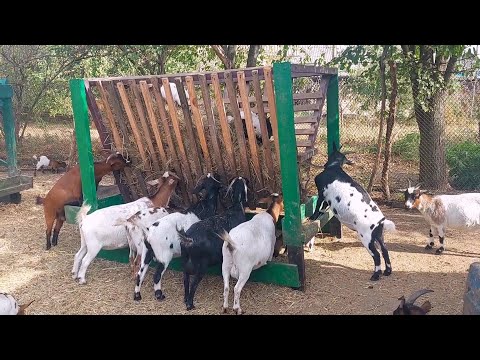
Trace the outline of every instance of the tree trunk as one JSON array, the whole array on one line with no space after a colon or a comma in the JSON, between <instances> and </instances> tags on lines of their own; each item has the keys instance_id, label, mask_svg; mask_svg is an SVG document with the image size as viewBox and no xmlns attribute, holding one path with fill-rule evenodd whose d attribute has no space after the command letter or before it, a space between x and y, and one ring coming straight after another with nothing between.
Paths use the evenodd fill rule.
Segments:
<instances>
[{"instance_id":1,"label":"tree trunk","mask_svg":"<svg viewBox=\"0 0 480 360\"><path fill-rule=\"evenodd\" d=\"M381 103L380 118L379 131L377 143L377 152L371 175L367 189L369 193L372 191L374 181L380 161L382 150L383 131L385 114L386 92L385 69L385 60L388 50L388 46L384 46L384 48L379 62L380 70L380 76L382 92L381 95Z\"/></svg>"},{"instance_id":2,"label":"tree trunk","mask_svg":"<svg viewBox=\"0 0 480 360\"><path fill-rule=\"evenodd\" d=\"M385 151L383 167L382 172L382 176L381 180L384 193L387 200L391 199L389 184L389 167L391 159L392 147L392 137L393 127L395 122L397 99L398 90L397 75L397 68L396 64L392 59L389 62L390 69L391 91L389 102L389 114L387 120Z\"/></svg>"},{"instance_id":3,"label":"tree trunk","mask_svg":"<svg viewBox=\"0 0 480 360\"><path fill-rule=\"evenodd\" d=\"M445 104L446 90L439 91L428 100L429 106L429 110L426 112L421 109L416 109L415 113L420 132L420 145L419 149L420 161L419 181L426 188L434 190L446 190L448 187L448 182L447 167L445 153Z\"/></svg>"},{"instance_id":4,"label":"tree trunk","mask_svg":"<svg viewBox=\"0 0 480 360\"><path fill-rule=\"evenodd\" d=\"M247 63L246 67L255 67L257 63L257 59L261 49L261 45L250 45L248 54Z\"/></svg>"}]
</instances>

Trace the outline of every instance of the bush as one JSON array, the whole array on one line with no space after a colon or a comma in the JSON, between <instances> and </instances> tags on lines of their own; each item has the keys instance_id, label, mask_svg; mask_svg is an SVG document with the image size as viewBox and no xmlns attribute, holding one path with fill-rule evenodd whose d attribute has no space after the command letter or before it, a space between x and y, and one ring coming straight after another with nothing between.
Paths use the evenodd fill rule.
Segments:
<instances>
[{"instance_id":1,"label":"bush","mask_svg":"<svg viewBox=\"0 0 480 360\"><path fill-rule=\"evenodd\" d=\"M419 157L420 133L409 133L400 139L394 142L392 146L392 152L393 154L401 157L405 160L411 161L414 160L419 161Z\"/></svg>"},{"instance_id":2,"label":"bush","mask_svg":"<svg viewBox=\"0 0 480 360\"><path fill-rule=\"evenodd\" d=\"M480 144L470 141L466 141L448 146L446 152L449 169L450 182L453 187L457 189L470 190L480 189Z\"/></svg>"}]
</instances>

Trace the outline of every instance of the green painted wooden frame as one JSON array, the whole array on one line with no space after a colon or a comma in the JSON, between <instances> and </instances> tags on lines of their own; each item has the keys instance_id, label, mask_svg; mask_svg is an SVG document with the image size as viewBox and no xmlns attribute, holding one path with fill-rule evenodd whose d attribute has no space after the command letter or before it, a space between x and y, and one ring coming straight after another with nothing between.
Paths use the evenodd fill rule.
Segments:
<instances>
[{"instance_id":1,"label":"green painted wooden frame","mask_svg":"<svg viewBox=\"0 0 480 360\"><path fill-rule=\"evenodd\" d=\"M300 204L300 197L293 104L291 63L285 62L273 64L274 84L278 123L278 134L280 146L280 162L282 181L282 189L285 206L285 216L281 225L282 229L284 242L289 248L289 263L270 262L261 268L252 272L249 281L256 281L303 289L305 284L303 250L303 244L313 236L333 218L331 213L324 214L316 223L303 223L304 219L313 213L317 197L313 197L305 204ZM85 86L84 79L72 79L70 83L71 94L82 184L83 197L93 206L91 211L124 202L120 197L97 200L93 166L93 160ZM331 75L327 93L327 150L330 154L334 142L339 143L338 75ZM128 262L129 249L100 251L98 257L105 259L124 263ZM65 206L67 221L73 223L79 207ZM180 259L174 259L168 267L174 270L181 270ZM221 265L210 267L208 274L221 275Z\"/></svg>"}]
</instances>

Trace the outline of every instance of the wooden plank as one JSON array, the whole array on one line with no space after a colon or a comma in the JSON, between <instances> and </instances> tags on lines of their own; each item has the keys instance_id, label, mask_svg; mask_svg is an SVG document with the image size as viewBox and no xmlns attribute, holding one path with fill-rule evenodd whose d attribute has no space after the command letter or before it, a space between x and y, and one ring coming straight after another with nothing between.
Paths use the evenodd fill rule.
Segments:
<instances>
[{"instance_id":1,"label":"wooden plank","mask_svg":"<svg viewBox=\"0 0 480 360\"><path fill-rule=\"evenodd\" d=\"M108 95L109 102L112 106L114 116L120 128L119 130L121 135L123 139L122 146L125 142L128 144L130 143L129 138L129 134L121 108L118 92L116 91L114 86L112 82L107 82L105 85L105 89ZM135 165L134 163L132 168L128 167L124 167L125 174L132 174L127 176L131 178L130 186L130 193L133 200L138 200L138 194L134 191L133 187L133 176L134 174L140 189L142 196L148 196L144 179L141 175L139 171L135 170Z\"/></svg>"},{"instance_id":2,"label":"wooden plank","mask_svg":"<svg viewBox=\"0 0 480 360\"><path fill-rule=\"evenodd\" d=\"M234 116L234 120L235 128L237 136L237 141L239 146L241 169L242 167L242 176L246 177L251 180L250 168L247 157L245 139L242 120L241 121L240 112L238 106L235 100L236 98L236 93L232 79L232 75L231 72L225 72L225 79L227 90L228 96L231 102L231 106L232 112Z\"/></svg>"},{"instance_id":3,"label":"wooden plank","mask_svg":"<svg viewBox=\"0 0 480 360\"><path fill-rule=\"evenodd\" d=\"M305 271L303 245L304 241L302 230L301 214L300 209L300 191L298 171L296 141L295 133L292 88L291 67L290 63L274 63L275 79L275 97L278 110L278 135L281 140L280 155L280 163L282 179L282 186L286 216L283 221L282 230L284 243L288 248L289 263L297 264L302 291L305 284ZM270 94L274 93L270 90Z\"/></svg>"},{"instance_id":4,"label":"wooden plank","mask_svg":"<svg viewBox=\"0 0 480 360\"><path fill-rule=\"evenodd\" d=\"M323 97L324 95L324 93L320 91L317 92L298 93L297 93L293 95L293 99L296 100L317 99L319 99Z\"/></svg>"},{"instance_id":5,"label":"wooden plank","mask_svg":"<svg viewBox=\"0 0 480 360\"><path fill-rule=\"evenodd\" d=\"M259 110L258 113L260 124L262 136L262 145L265 165L266 165L268 176L270 177L269 182L272 192L276 191L275 186L275 174L272 155L271 150L271 146L266 123L266 116L263 110L262 101L262 93L260 84L260 80L258 75L258 71L254 70L256 71L252 71L253 80L253 84L256 102ZM266 180L263 182L266 183Z\"/></svg>"},{"instance_id":6,"label":"wooden plank","mask_svg":"<svg viewBox=\"0 0 480 360\"><path fill-rule=\"evenodd\" d=\"M295 129L295 135L311 135L316 133L316 129L314 128L308 128L306 129ZM311 141L310 139L309 141Z\"/></svg>"},{"instance_id":7,"label":"wooden plank","mask_svg":"<svg viewBox=\"0 0 480 360\"><path fill-rule=\"evenodd\" d=\"M18 193L24 190L31 189L33 186L33 177L29 176L21 175L15 175L5 178L0 178L0 198L13 194Z\"/></svg>"},{"instance_id":8,"label":"wooden plank","mask_svg":"<svg viewBox=\"0 0 480 360\"><path fill-rule=\"evenodd\" d=\"M332 75L336 75L338 74L338 70L337 68L312 65L292 64L291 65L291 76L293 77L299 73L310 74L310 76L328 74Z\"/></svg>"},{"instance_id":9,"label":"wooden plank","mask_svg":"<svg viewBox=\"0 0 480 360\"><path fill-rule=\"evenodd\" d=\"M311 141L307 140L300 140L298 141L297 142L297 147L311 147L312 145Z\"/></svg>"},{"instance_id":10,"label":"wooden plank","mask_svg":"<svg viewBox=\"0 0 480 360\"><path fill-rule=\"evenodd\" d=\"M109 124L113 137L114 144L117 151L123 151L123 141L121 136L116 125L114 116L110 107L107 93L104 88L102 83L98 84L98 88L103 106L105 109L107 120ZM132 189L133 181L133 177L131 169L129 167L125 167L123 171L127 180L130 191L125 191L128 189L121 189L122 185L119 178L117 183L119 184L119 188L124 198L127 202L138 199L138 197Z\"/></svg>"},{"instance_id":11,"label":"wooden plank","mask_svg":"<svg viewBox=\"0 0 480 360\"><path fill-rule=\"evenodd\" d=\"M213 114L213 110L211 105L210 94L206 79L204 75L199 75L200 86L201 88L207 119L210 136L210 139L212 144L214 156L218 171L223 178L227 180L227 174L222 160L223 158L221 154L220 147L218 141L216 130L215 122Z\"/></svg>"},{"instance_id":12,"label":"wooden plank","mask_svg":"<svg viewBox=\"0 0 480 360\"><path fill-rule=\"evenodd\" d=\"M264 68L265 83L264 90L267 94L268 102L269 106L268 111L270 114L270 118L275 145L276 154L279 164L280 162L280 146L278 132L278 126L276 110L275 103L275 97L273 83L272 72L272 68L268 66Z\"/></svg>"},{"instance_id":13,"label":"wooden plank","mask_svg":"<svg viewBox=\"0 0 480 360\"><path fill-rule=\"evenodd\" d=\"M189 191L188 190L189 196L195 184L195 182L191 173L189 161L186 153L181 132L174 102L170 88L169 82L168 78L165 77L161 79L165 93L170 116L173 126L181 159L182 163L182 167L185 173L184 179L186 180L186 187Z\"/></svg>"},{"instance_id":14,"label":"wooden plank","mask_svg":"<svg viewBox=\"0 0 480 360\"><path fill-rule=\"evenodd\" d=\"M88 82L84 81L85 88L87 99L87 106L90 111L94 123L100 138L103 149L110 149L106 142L109 134L106 129L99 109L98 108L96 101Z\"/></svg>"},{"instance_id":15,"label":"wooden plank","mask_svg":"<svg viewBox=\"0 0 480 360\"><path fill-rule=\"evenodd\" d=\"M154 134L155 139L162 163L162 166L165 167L167 163L167 159L160 133L159 129L159 125L157 119L156 119L151 97L147 82L145 81L140 81L140 87L144 102L146 106L148 116L152 130Z\"/></svg>"},{"instance_id":16,"label":"wooden plank","mask_svg":"<svg viewBox=\"0 0 480 360\"><path fill-rule=\"evenodd\" d=\"M161 170L159 166L159 162L152 142L152 138L150 132L149 127L146 121L145 115L141 101L141 97L140 92L136 83L133 80L128 83L133 91L134 97L134 101L135 105L140 121L143 131L143 136L145 139L152 159L154 171L160 176L163 172Z\"/></svg>"},{"instance_id":17,"label":"wooden plank","mask_svg":"<svg viewBox=\"0 0 480 360\"><path fill-rule=\"evenodd\" d=\"M190 100L190 105L192 112L193 117L197 131L198 137L203 154L204 159L206 164L207 172L212 172L213 170L205 135L204 131L204 127L202 119L198 105L198 101L194 86L193 79L191 76L187 76L185 79Z\"/></svg>"},{"instance_id":18,"label":"wooden plank","mask_svg":"<svg viewBox=\"0 0 480 360\"><path fill-rule=\"evenodd\" d=\"M197 179L201 177L204 172L201 165L200 161L198 148L195 135L194 134L191 116L187 99L185 94L185 90L181 78L175 78L174 82L177 88L177 92L179 97L184 118L184 121L187 132L187 139L190 146L190 158L193 159L194 169L196 174L195 178Z\"/></svg>"},{"instance_id":19,"label":"wooden plank","mask_svg":"<svg viewBox=\"0 0 480 360\"><path fill-rule=\"evenodd\" d=\"M70 82L70 87L74 120L76 138L78 150L79 163L82 186L83 200L92 206L90 212L95 211L98 206L96 192L96 188L94 172L94 165L91 140L85 84L82 79L72 79Z\"/></svg>"},{"instance_id":20,"label":"wooden plank","mask_svg":"<svg viewBox=\"0 0 480 360\"><path fill-rule=\"evenodd\" d=\"M133 113L129 103L128 97L123 83L119 81L116 85L119 94L128 119L132 130L139 153L143 163L143 165L147 164L147 158L143 144L142 138L138 129L136 120Z\"/></svg>"},{"instance_id":21,"label":"wooden plank","mask_svg":"<svg viewBox=\"0 0 480 360\"><path fill-rule=\"evenodd\" d=\"M302 163L308 160L318 153L317 149L315 148L308 148L310 149L305 149L305 151L297 155L297 158L300 163Z\"/></svg>"},{"instance_id":22,"label":"wooden plank","mask_svg":"<svg viewBox=\"0 0 480 360\"><path fill-rule=\"evenodd\" d=\"M237 73L238 79L238 86L241 97L245 105L244 109L245 119L246 126L248 135L248 139L250 150L250 156L253 163L253 167L256 173L256 177L258 184L262 188L264 187L262 169L260 165L256 139L255 132L253 125L252 114L247 100L248 98L248 90L244 74L241 70Z\"/></svg>"},{"instance_id":23,"label":"wooden plank","mask_svg":"<svg viewBox=\"0 0 480 360\"><path fill-rule=\"evenodd\" d=\"M295 118L294 120L295 124L312 123L317 123L319 120L318 116L300 116Z\"/></svg>"},{"instance_id":24,"label":"wooden plank","mask_svg":"<svg viewBox=\"0 0 480 360\"><path fill-rule=\"evenodd\" d=\"M153 86L153 91L161 121L162 121L163 125L164 132L167 140L167 152L173 164L175 171L178 176L181 176L182 172L181 167L174 143L173 138L165 109L165 103L161 95L160 90L160 86L157 78L152 77L150 80ZM178 185L180 189L182 196L186 204L190 204L190 199L187 191L185 182L180 181ZM167 167L168 162L163 166Z\"/></svg>"},{"instance_id":25,"label":"wooden plank","mask_svg":"<svg viewBox=\"0 0 480 360\"><path fill-rule=\"evenodd\" d=\"M306 111L319 110L320 108L320 103L316 102L317 103L309 104L305 104L295 105L294 108L294 112Z\"/></svg>"},{"instance_id":26,"label":"wooden plank","mask_svg":"<svg viewBox=\"0 0 480 360\"><path fill-rule=\"evenodd\" d=\"M219 117L219 122L221 127L223 138L224 143L227 154L227 159L231 172L227 178L233 177L238 175L237 170L235 158L233 145L230 132L230 128L228 123L226 119L226 116L224 104L224 100L222 94L218 77L218 74L214 73L211 76L217 110Z\"/></svg>"},{"instance_id":27,"label":"wooden plank","mask_svg":"<svg viewBox=\"0 0 480 360\"><path fill-rule=\"evenodd\" d=\"M293 99L295 100L316 99L323 97L321 92L309 92L307 93L297 93L293 94ZM261 99L260 103L268 103L268 97L264 94ZM257 107L258 105L258 101L256 97L249 97L247 102L252 102L257 101ZM257 70L253 70L252 73L252 83L255 79L255 75L254 75ZM226 104L230 104L230 100L228 99L223 100ZM241 104L242 103L242 99L241 98L237 98L237 102ZM258 72L257 75L258 77Z\"/></svg>"}]
</instances>

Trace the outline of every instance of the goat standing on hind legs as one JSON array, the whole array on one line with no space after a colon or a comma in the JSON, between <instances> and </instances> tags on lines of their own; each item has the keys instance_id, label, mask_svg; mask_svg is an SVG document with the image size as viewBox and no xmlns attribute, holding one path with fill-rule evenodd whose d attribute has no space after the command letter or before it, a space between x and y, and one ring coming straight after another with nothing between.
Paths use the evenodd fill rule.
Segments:
<instances>
[{"instance_id":1,"label":"goat standing on hind legs","mask_svg":"<svg viewBox=\"0 0 480 360\"><path fill-rule=\"evenodd\" d=\"M342 169L343 164L353 165L353 162L347 159L345 155L338 150L335 143L333 145L333 152L329 155L328 160L324 167L326 169L315 177L315 183L318 190L318 196L317 205L314 214L308 219L316 220L320 214L320 208L325 202L331 207L335 217L343 224L349 228L357 232L357 236L374 260L374 272L370 279L372 281L377 281L382 273L380 255L376 247L376 243L380 247L385 263L386 267L383 275L388 276L392 273L392 269L388 251L384 242L384 230L395 231L395 226L393 222L386 219L381 211L365 190Z\"/></svg>"},{"instance_id":2,"label":"goat standing on hind legs","mask_svg":"<svg viewBox=\"0 0 480 360\"><path fill-rule=\"evenodd\" d=\"M79 165L76 165L63 175L55 184L48 193L45 198L37 197L36 204L43 205L46 225L46 250L50 249L52 245L56 247L58 240L59 232L65 220L64 205L76 205L80 206L82 202L82 189ZM126 159L119 153L112 152L105 161L97 162L94 163L95 182L97 187L100 182L105 175L113 171L122 170L125 166L129 166L130 161ZM55 227L52 238L52 229L55 222Z\"/></svg>"}]
</instances>

